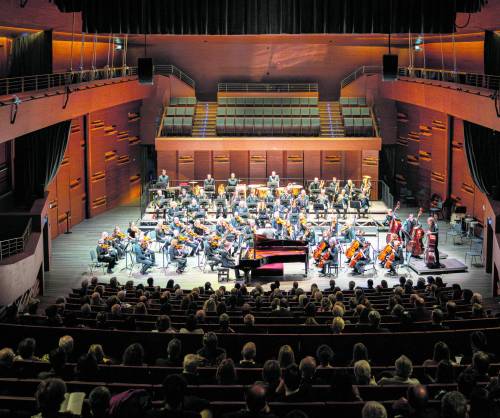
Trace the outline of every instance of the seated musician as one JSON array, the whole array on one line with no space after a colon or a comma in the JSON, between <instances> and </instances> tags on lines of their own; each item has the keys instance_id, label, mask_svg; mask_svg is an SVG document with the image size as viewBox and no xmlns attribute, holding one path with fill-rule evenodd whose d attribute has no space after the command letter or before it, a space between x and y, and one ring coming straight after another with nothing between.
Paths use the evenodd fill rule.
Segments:
<instances>
[{"instance_id":1,"label":"seated musician","mask_svg":"<svg viewBox=\"0 0 500 418\"><path fill-rule=\"evenodd\" d=\"M259 226L263 226L265 222L269 220L269 217L267 209L265 202L260 202L258 203L257 212L257 222Z\"/></svg>"},{"instance_id":2,"label":"seated musician","mask_svg":"<svg viewBox=\"0 0 500 418\"><path fill-rule=\"evenodd\" d=\"M280 212L276 210L273 214L273 217L271 223L271 227L276 230L275 235L277 236L281 236L283 227L285 223L285 219L284 221L280 216Z\"/></svg>"},{"instance_id":3,"label":"seated musician","mask_svg":"<svg viewBox=\"0 0 500 418\"><path fill-rule=\"evenodd\" d=\"M280 216L284 217L283 216L285 212L285 206L283 206L280 198L276 198L274 202L273 208L273 212L279 212Z\"/></svg>"},{"instance_id":4,"label":"seated musician","mask_svg":"<svg viewBox=\"0 0 500 418\"><path fill-rule=\"evenodd\" d=\"M274 190L275 189L279 187L280 178L279 177L274 170L273 170L268 178L268 184L267 182L268 187L269 187Z\"/></svg>"},{"instance_id":5,"label":"seated musician","mask_svg":"<svg viewBox=\"0 0 500 418\"><path fill-rule=\"evenodd\" d=\"M156 239L159 242L164 244L165 243L169 241L172 234L170 227L169 227L165 221L163 221L158 223L155 229Z\"/></svg>"},{"instance_id":6,"label":"seated musician","mask_svg":"<svg viewBox=\"0 0 500 418\"><path fill-rule=\"evenodd\" d=\"M309 204L309 197L307 194L305 189L302 189L298 198L296 199L298 207L302 210L306 210L307 211Z\"/></svg>"},{"instance_id":7,"label":"seated musician","mask_svg":"<svg viewBox=\"0 0 500 418\"><path fill-rule=\"evenodd\" d=\"M246 201L248 209L252 209L256 208L259 201L258 196L257 198L256 192L254 188L253 187L250 191L249 195L247 196Z\"/></svg>"},{"instance_id":8,"label":"seated musician","mask_svg":"<svg viewBox=\"0 0 500 418\"><path fill-rule=\"evenodd\" d=\"M354 267L353 274L360 275L358 274L363 274L364 270L364 266L369 263L371 259L370 254L370 243L367 241L365 241L362 246L355 254L353 257L359 257Z\"/></svg>"},{"instance_id":9,"label":"seated musician","mask_svg":"<svg viewBox=\"0 0 500 418\"><path fill-rule=\"evenodd\" d=\"M214 267L220 265L222 261L219 252L219 242L218 237L214 232L207 241L204 252L205 252L206 261L209 265L212 271L214 271Z\"/></svg>"},{"instance_id":10,"label":"seated musician","mask_svg":"<svg viewBox=\"0 0 500 418\"><path fill-rule=\"evenodd\" d=\"M170 225L170 229L173 231L182 232L185 230L185 225L180 221L179 217L175 216L172 221Z\"/></svg>"},{"instance_id":11,"label":"seated musician","mask_svg":"<svg viewBox=\"0 0 500 418\"><path fill-rule=\"evenodd\" d=\"M237 186L239 182L239 179L236 178L235 173L231 173L230 176L231 177L227 179L227 184L226 191L227 193L231 193L235 192Z\"/></svg>"},{"instance_id":12,"label":"seated musician","mask_svg":"<svg viewBox=\"0 0 500 418\"><path fill-rule=\"evenodd\" d=\"M385 217L383 223L384 226L389 226L389 225L393 219L398 219L398 218L396 214L392 209L388 209Z\"/></svg>"},{"instance_id":13,"label":"seated musician","mask_svg":"<svg viewBox=\"0 0 500 418\"><path fill-rule=\"evenodd\" d=\"M236 268L235 258L231 255L232 249L232 243L226 240L223 245L219 252L221 259L221 267L227 268L234 269L236 279L240 279L241 275L240 270Z\"/></svg>"},{"instance_id":14,"label":"seated musician","mask_svg":"<svg viewBox=\"0 0 500 418\"><path fill-rule=\"evenodd\" d=\"M215 228L215 231L219 237L220 235L221 237L226 234L227 230L226 229L226 222L222 216L218 216Z\"/></svg>"},{"instance_id":15,"label":"seated musician","mask_svg":"<svg viewBox=\"0 0 500 418\"><path fill-rule=\"evenodd\" d=\"M217 210L217 217L221 216L221 215L225 217L227 216L227 204L225 191L222 188L219 192L215 201L215 203Z\"/></svg>"},{"instance_id":16,"label":"seated musician","mask_svg":"<svg viewBox=\"0 0 500 418\"><path fill-rule=\"evenodd\" d=\"M211 174L207 174L207 176L203 183L204 183L204 191L206 192L208 196L213 196L213 195L215 192L215 179L212 178Z\"/></svg>"},{"instance_id":17,"label":"seated musician","mask_svg":"<svg viewBox=\"0 0 500 418\"><path fill-rule=\"evenodd\" d=\"M265 197L264 201L266 205L266 207L271 208L273 208L275 201L274 195L271 193L270 193Z\"/></svg>"},{"instance_id":18,"label":"seated musician","mask_svg":"<svg viewBox=\"0 0 500 418\"><path fill-rule=\"evenodd\" d=\"M113 273L113 269L117 262L118 257L117 252L111 245L110 241L108 240L108 236L107 232L103 232L96 248L97 260L100 262L108 263L107 273L109 274Z\"/></svg>"},{"instance_id":19,"label":"seated musician","mask_svg":"<svg viewBox=\"0 0 500 418\"><path fill-rule=\"evenodd\" d=\"M165 211L165 206L167 202L167 200L164 195L162 191L163 190L158 190L153 200L153 207L155 208L156 212L156 219L158 219L160 215L160 212Z\"/></svg>"},{"instance_id":20,"label":"seated musician","mask_svg":"<svg viewBox=\"0 0 500 418\"><path fill-rule=\"evenodd\" d=\"M330 265L334 266L338 266L339 260L339 247L337 242L335 238L330 238L328 242L328 246L322 257L323 257L324 261L321 270L321 275L325 276L328 266ZM328 254L325 261L325 253Z\"/></svg>"},{"instance_id":21,"label":"seated musician","mask_svg":"<svg viewBox=\"0 0 500 418\"><path fill-rule=\"evenodd\" d=\"M404 256L403 251L400 240L396 240L398 241L394 241L392 253L393 253L393 259L390 264L389 269L389 273L392 275L396 275L396 266L404 263Z\"/></svg>"},{"instance_id":22,"label":"seated musician","mask_svg":"<svg viewBox=\"0 0 500 418\"><path fill-rule=\"evenodd\" d=\"M407 219L403 222L401 230L402 238L404 239L404 243L407 244L411 239L411 235L412 231L417 225L417 221L414 217L414 213L410 213Z\"/></svg>"},{"instance_id":23,"label":"seated musician","mask_svg":"<svg viewBox=\"0 0 500 418\"><path fill-rule=\"evenodd\" d=\"M290 186L287 186L281 195L280 197L282 205L286 207L289 207L291 204L293 197L291 191Z\"/></svg>"},{"instance_id":24,"label":"seated musician","mask_svg":"<svg viewBox=\"0 0 500 418\"><path fill-rule=\"evenodd\" d=\"M340 190L340 183L338 182L336 177L333 177L331 182L329 182L327 189L328 194L329 194L333 197L332 201L336 201L335 200Z\"/></svg>"},{"instance_id":25,"label":"seated musician","mask_svg":"<svg viewBox=\"0 0 500 418\"><path fill-rule=\"evenodd\" d=\"M170 219L172 219L179 216L181 212L176 201L172 200L170 204L170 208L168 209L167 214Z\"/></svg>"},{"instance_id":26,"label":"seated musician","mask_svg":"<svg viewBox=\"0 0 500 418\"><path fill-rule=\"evenodd\" d=\"M231 211L234 212L238 210L240 201L242 201L242 200L239 195L236 191L235 191L230 194L230 203Z\"/></svg>"},{"instance_id":27,"label":"seated musician","mask_svg":"<svg viewBox=\"0 0 500 418\"><path fill-rule=\"evenodd\" d=\"M329 233L331 237L335 237L338 235L339 227L337 215L333 215L332 218L329 229Z\"/></svg>"},{"instance_id":28,"label":"seated musician","mask_svg":"<svg viewBox=\"0 0 500 418\"><path fill-rule=\"evenodd\" d=\"M174 238L169 245L168 250L169 261L177 266L176 273L181 274L185 270L187 263L186 257L184 253L182 253L178 239Z\"/></svg>"},{"instance_id":29,"label":"seated musician","mask_svg":"<svg viewBox=\"0 0 500 418\"><path fill-rule=\"evenodd\" d=\"M178 197L178 199L180 202L182 206L188 206L191 200L191 196L188 192L186 188L182 188L181 191L181 192Z\"/></svg>"},{"instance_id":30,"label":"seated musician","mask_svg":"<svg viewBox=\"0 0 500 418\"><path fill-rule=\"evenodd\" d=\"M134 253L136 259L136 263L142 264L141 273L143 275L147 273L148 269L155 265L154 258L150 256L154 256L154 253L150 252L145 245L138 242L134 242L132 249Z\"/></svg>"},{"instance_id":31,"label":"seated musician","mask_svg":"<svg viewBox=\"0 0 500 418\"><path fill-rule=\"evenodd\" d=\"M361 212L363 212L363 216L367 216L368 211L370 206L370 201L368 195L361 193L359 199L360 204L360 208L356 210L358 211L358 216L361 217Z\"/></svg>"},{"instance_id":32,"label":"seated musician","mask_svg":"<svg viewBox=\"0 0 500 418\"><path fill-rule=\"evenodd\" d=\"M237 210L240 216L245 219L248 218L249 212L248 213L248 208L246 203L244 200L240 200L238 206Z\"/></svg>"},{"instance_id":33,"label":"seated musician","mask_svg":"<svg viewBox=\"0 0 500 418\"><path fill-rule=\"evenodd\" d=\"M173 229L173 237L178 240L178 243L184 245L184 253L188 256L194 256L197 251L199 246L198 242L190 237L189 232L188 234L189 230L186 226L182 232L178 230Z\"/></svg>"},{"instance_id":34,"label":"seated musician","mask_svg":"<svg viewBox=\"0 0 500 418\"><path fill-rule=\"evenodd\" d=\"M194 216L195 214L199 212L200 208L200 207L196 198L197 197L192 197L190 204L188 206L188 212Z\"/></svg>"},{"instance_id":35,"label":"seated musician","mask_svg":"<svg viewBox=\"0 0 500 418\"><path fill-rule=\"evenodd\" d=\"M112 234L113 243L113 247L117 250L119 259L123 258L125 255L125 251L128 243L124 239L128 236L124 233L123 233L118 225L115 225L115 227Z\"/></svg>"},{"instance_id":36,"label":"seated musician","mask_svg":"<svg viewBox=\"0 0 500 418\"><path fill-rule=\"evenodd\" d=\"M342 237L342 241L345 242L349 243L356 239L356 234L355 227L352 223L348 222L346 222L346 223L342 229L341 232Z\"/></svg>"},{"instance_id":37,"label":"seated musician","mask_svg":"<svg viewBox=\"0 0 500 418\"><path fill-rule=\"evenodd\" d=\"M309 184L309 193L310 193L312 197L317 197L315 196L319 195L321 187L320 184L318 177L315 177L313 181Z\"/></svg>"},{"instance_id":38,"label":"seated musician","mask_svg":"<svg viewBox=\"0 0 500 418\"><path fill-rule=\"evenodd\" d=\"M169 177L165 169L162 169L161 175L159 176L158 177L157 182L157 186L163 188L168 188L169 186Z\"/></svg>"},{"instance_id":39,"label":"seated musician","mask_svg":"<svg viewBox=\"0 0 500 418\"><path fill-rule=\"evenodd\" d=\"M209 233L210 229L208 226L204 225L203 224L200 219L195 219L193 226L193 231L197 234L201 236L207 235Z\"/></svg>"},{"instance_id":40,"label":"seated musician","mask_svg":"<svg viewBox=\"0 0 500 418\"><path fill-rule=\"evenodd\" d=\"M314 210L317 217L319 212L319 211L326 212L328 209L329 204L329 200L325 190L324 187L317 196L316 200L314 204Z\"/></svg>"},{"instance_id":41,"label":"seated musician","mask_svg":"<svg viewBox=\"0 0 500 418\"><path fill-rule=\"evenodd\" d=\"M350 179L348 179L346 184L345 185L343 189L345 190L346 194L350 197L353 192L354 192L355 186L352 180Z\"/></svg>"},{"instance_id":42,"label":"seated musician","mask_svg":"<svg viewBox=\"0 0 500 418\"><path fill-rule=\"evenodd\" d=\"M347 216L348 200L348 196L346 193L345 189L342 189L340 193L338 194L337 198L334 202L333 206L339 217L342 210L343 213L343 217L345 220Z\"/></svg>"},{"instance_id":43,"label":"seated musician","mask_svg":"<svg viewBox=\"0 0 500 418\"><path fill-rule=\"evenodd\" d=\"M242 242L244 242L245 243L247 248L252 247L253 245L254 234L257 232L256 222L254 218L249 218L246 225L243 227L242 232Z\"/></svg>"}]
</instances>

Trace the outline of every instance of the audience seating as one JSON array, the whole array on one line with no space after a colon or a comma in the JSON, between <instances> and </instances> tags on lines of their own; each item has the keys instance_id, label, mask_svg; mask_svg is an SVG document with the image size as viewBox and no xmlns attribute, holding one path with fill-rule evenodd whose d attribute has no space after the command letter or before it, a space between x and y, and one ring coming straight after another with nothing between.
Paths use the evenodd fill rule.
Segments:
<instances>
[{"instance_id":1,"label":"audience seating","mask_svg":"<svg viewBox=\"0 0 500 418\"><path fill-rule=\"evenodd\" d=\"M163 135L186 135L188 136L192 134L193 120L195 115L196 97L180 97L176 98L171 98L163 119Z\"/></svg>"},{"instance_id":2,"label":"audience seating","mask_svg":"<svg viewBox=\"0 0 500 418\"><path fill-rule=\"evenodd\" d=\"M366 97L341 97L340 102L342 109L342 116L344 120L344 124L346 131L346 135L351 136L360 136L373 135L374 133L373 121L370 112L370 108L367 106Z\"/></svg>"}]
</instances>

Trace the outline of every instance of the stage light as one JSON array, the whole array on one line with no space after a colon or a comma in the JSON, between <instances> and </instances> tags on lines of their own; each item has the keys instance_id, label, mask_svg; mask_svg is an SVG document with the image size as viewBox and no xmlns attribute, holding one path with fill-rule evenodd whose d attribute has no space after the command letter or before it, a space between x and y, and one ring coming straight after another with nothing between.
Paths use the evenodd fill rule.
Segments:
<instances>
[{"instance_id":1,"label":"stage light","mask_svg":"<svg viewBox=\"0 0 500 418\"><path fill-rule=\"evenodd\" d=\"M419 45L423 43L423 41L421 37L419 35L415 41L415 45Z\"/></svg>"},{"instance_id":2,"label":"stage light","mask_svg":"<svg viewBox=\"0 0 500 418\"><path fill-rule=\"evenodd\" d=\"M416 44L414 47L415 51L420 52L422 49L420 45Z\"/></svg>"}]
</instances>

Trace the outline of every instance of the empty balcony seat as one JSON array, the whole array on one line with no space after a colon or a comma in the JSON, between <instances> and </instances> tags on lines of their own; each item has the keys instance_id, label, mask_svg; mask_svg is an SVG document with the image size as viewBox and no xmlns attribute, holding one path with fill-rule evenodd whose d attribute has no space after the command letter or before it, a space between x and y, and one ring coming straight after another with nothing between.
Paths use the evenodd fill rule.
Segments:
<instances>
[{"instance_id":1,"label":"empty balcony seat","mask_svg":"<svg viewBox=\"0 0 500 418\"><path fill-rule=\"evenodd\" d=\"M225 132L225 118L223 117L217 117L216 120L216 130L217 134L224 134Z\"/></svg>"},{"instance_id":2,"label":"empty balcony seat","mask_svg":"<svg viewBox=\"0 0 500 418\"><path fill-rule=\"evenodd\" d=\"M272 135L273 131L273 123L272 118L264 118L263 134L266 135Z\"/></svg>"},{"instance_id":3,"label":"empty balcony seat","mask_svg":"<svg viewBox=\"0 0 500 418\"><path fill-rule=\"evenodd\" d=\"M300 110L300 115L303 116L301 117L310 116L310 111L309 107L301 107Z\"/></svg>"},{"instance_id":4,"label":"empty balcony seat","mask_svg":"<svg viewBox=\"0 0 500 418\"><path fill-rule=\"evenodd\" d=\"M244 132L244 118L240 117L236 117L238 118L235 118L235 133L238 134L243 134Z\"/></svg>"},{"instance_id":5,"label":"empty balcony seat","mask_svg":"<svg viewBox=\"0 0 500 418\"><path fill-rule=\"evenodd\" d=\"M254 133L254 119L252 118L245 118L244 121L244 133L249 135L253 135Z\"/></svg>"},{"instance_id":6,"label":"empty balcony seat","mask_svg":"<svg viewBox=\"0 0 500 418\"><path fill-rule=\"evenodd\" d=\"M263 133L264 126L264 122L263 118L259 117L260 118L254 118L254 131L256 135L262 135Z\"/></svg>"},{"instance_id":7,"label":"empty balcony seat","mask_svg":"<svg viewBox=\"0 0 500 418\"><path fill-rule=\"evenodd\" d=\"M225 97L222 97L218 98L218 105L223 106L225 106L227 103L227 98Z\"/></svg>"},{"instance_id":8,"label":"empty balcony seat","mask_svg":"<svg viewBox=\"0 0 500 418\"><path fill-rule=\"evenodd\" d=\"M362 106L366 106L366 97L359 97L358 100L358 105Z\"/></svg>"},{"instance_id":9,"label":"empty balcony seat","mask_svg":"<svg viewBox=\"0 0 500 418\"><path fill-rule=\"evenodd\" d=\"M169 103L170 103L171 106L177 106L179 102L179 98L171 98Z\"/></svg>"},{"instance_id":10,"label":"empty balcony seat","mask_svg":"<svg viewBox=\"0 0 500 418\"><path fill-rule=\"evenodd\" d=\"M282 135L282 119L280 118L273 118L273 135Z\"/></svg>"},{"instance_id":11,"label":"empty balcony seat","mask_svg":"<svg viewBox=\"0 0 500 418\"><path fill-rule=\"evenodd\" d=\"M233 117L235 116L235 112L236 108L234 107L226 107L226 116L233 116Z\"/></svg>"},{"instance_id":12,"label":"empty balcony seat","mask_svg":"<svg viewBox=\"0 0 500 418\"><path fill-rule=\"evenodd\" d=\"M301 118L301 134L304 135L311 135L311 119L309 118Z\"/></svg>"},{"instance_id":13,"label":"empty balcony seat","mask_svg":"<svg viewBox=\"0 0 500 418\"><path fill-rule=\"evenodd\" d=\"M291 98L290 104L292 105L290 106L300 106L300 98Z\"/></svg>"},{"instance_id":14,"label":"empty balcony seat","mask_svg":"<svg viewBox=\"0 0 500 418\"><path fill-rule=\"evenodd\" d=\"M189 135L193 134L192 133L192 122L193 118L191 117L184 117L183 120L183 133Z\"/></svg>"},{"instance_id":15,"label":"empty balcony seat","mask_svg":"<svg viewBox=\"0 0 500 418\"><path fill-rule=\"evenodd\" d=\"M349 107L342 107L342 114L344 117L349 116L351 116L352 112L351 113L351 108Z\"/></svg>"},{"instance_id":16,"label":"empty balcony seat","mask_svg":"<svg viewBox=\"0 0 500 418\"><path fill-rule=\"evenodd\" d=\"M282 123L283 133L284 135L288 135L292 134L292 119L288 117L289 118L283 118Z\"/></svg>"},{"instance_id":17,"label":"empty balcony seat","mask_svg":"<svg viewBox=\"0 0 500 418\"><path fill-rule=\"evenodd\" d=\"M339 102L341 106L347 106L349 103L349 98L347 97L340 97Z\"/></svg>"},{"instance_id":18,"label":"empty balcony seat","mask_svg":"<svg viewBox=\"0 0 500 418\"><path fill-rule=\"evenodd\" d=\"M368 107L360 107L360 115L363 116L368 116L370 115L370 111Z\"/></svg>"},{"instance_id":19,"label":"empty balcony seat","mask_svg":"<svg viewBox=\"0 0 500 418\"><path fill-rule=\"evenodd\" d=\"M319 117L313 117L315 118L311 118L311 127L312 135L319 135L320 131L320 121Z\"/></svg>"},{"instance_id":20,"label":"empty balcony seat","mask_svg":"<svg viewBox=\"0 0 500 418\"><path fill-rule=\"evenodd\" d=\"M224 107L218 107L217 110L217 115L218 117L223 116L227 115L226 114L226 109L228 108Z\"/></svg>"},{"instance_id":21,"label":"empty balcony seat","mask_svg":"<svg viewBox=\"0 0 500 418\"><path fill-rule=\"evenodd\" d=\"M359 116L361 115L360 108L361 107L353 107L352 106L351 111L352 116Z\"/></svg>"},{"instance_id":22,"label":"empty balcony seat","mask_svg":"<svg viewBox=\"0 0 500 418\"><path fill-rule=\"evenodd\" d=\"M235 118L233 117L227 117L225 121L225 133L231 135L233 135L235 132Z\"/></svg>"},{"instance_id":23,"label":"empty balcony seat","mask_svg":"<svg viewBox=\"0 0 500 418\"><path fill-rule=\"evenodd\" d=\"M315 117L319 116L319 108L317 107L312 107L308 110L310 110L310 115L311 117Z\"/></svg>"},{"instance_id":24,"label":"empty balcony seat","mask_svg":"<svg viewBox=\"0 0 500 418\"><path fill-rule=\"evenodd\" d=\"M175 116L176 112L176 108L174 107L168 107L167 110L167 116L171 116L171 117Z\"/></svg>"},{"instance_id":25,"label":"empty balcony seat","mask_svg":"<svg viewBox=\"0 0 500 418\"><path fill-rule=\"evenodd\" d=\"M292 131L291 133L295 135L300 135L301 129L301 119L299 118L293 118L292 121Z\"/></svg>"}]
</instances>

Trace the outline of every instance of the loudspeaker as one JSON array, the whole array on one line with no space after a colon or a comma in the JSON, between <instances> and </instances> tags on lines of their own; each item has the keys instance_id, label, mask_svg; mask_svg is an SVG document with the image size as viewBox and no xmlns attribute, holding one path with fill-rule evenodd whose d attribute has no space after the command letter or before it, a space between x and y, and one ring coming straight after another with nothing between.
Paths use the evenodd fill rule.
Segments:
<instances>
[{"instance_id":1,"label":"loudspeaker","mask_svg":"<svg viewBox=\"0 0 500 418\"><path fill-rule=\"evenodd\" d=\"M398 56L393 54L383 54L383 81L392 81L396 80L397 76L398 66Z\"/></svg>"},{"instance_id":2,"label":"loudspeaker","mask_svg":"<svg viewBox=\"0 0 500 418\"><path fill-rule=\"evenodd\" d=\"M140 84L153 84L153 65L152 58L138 58L138 76Z\"/></svg>"}]
</instances>

